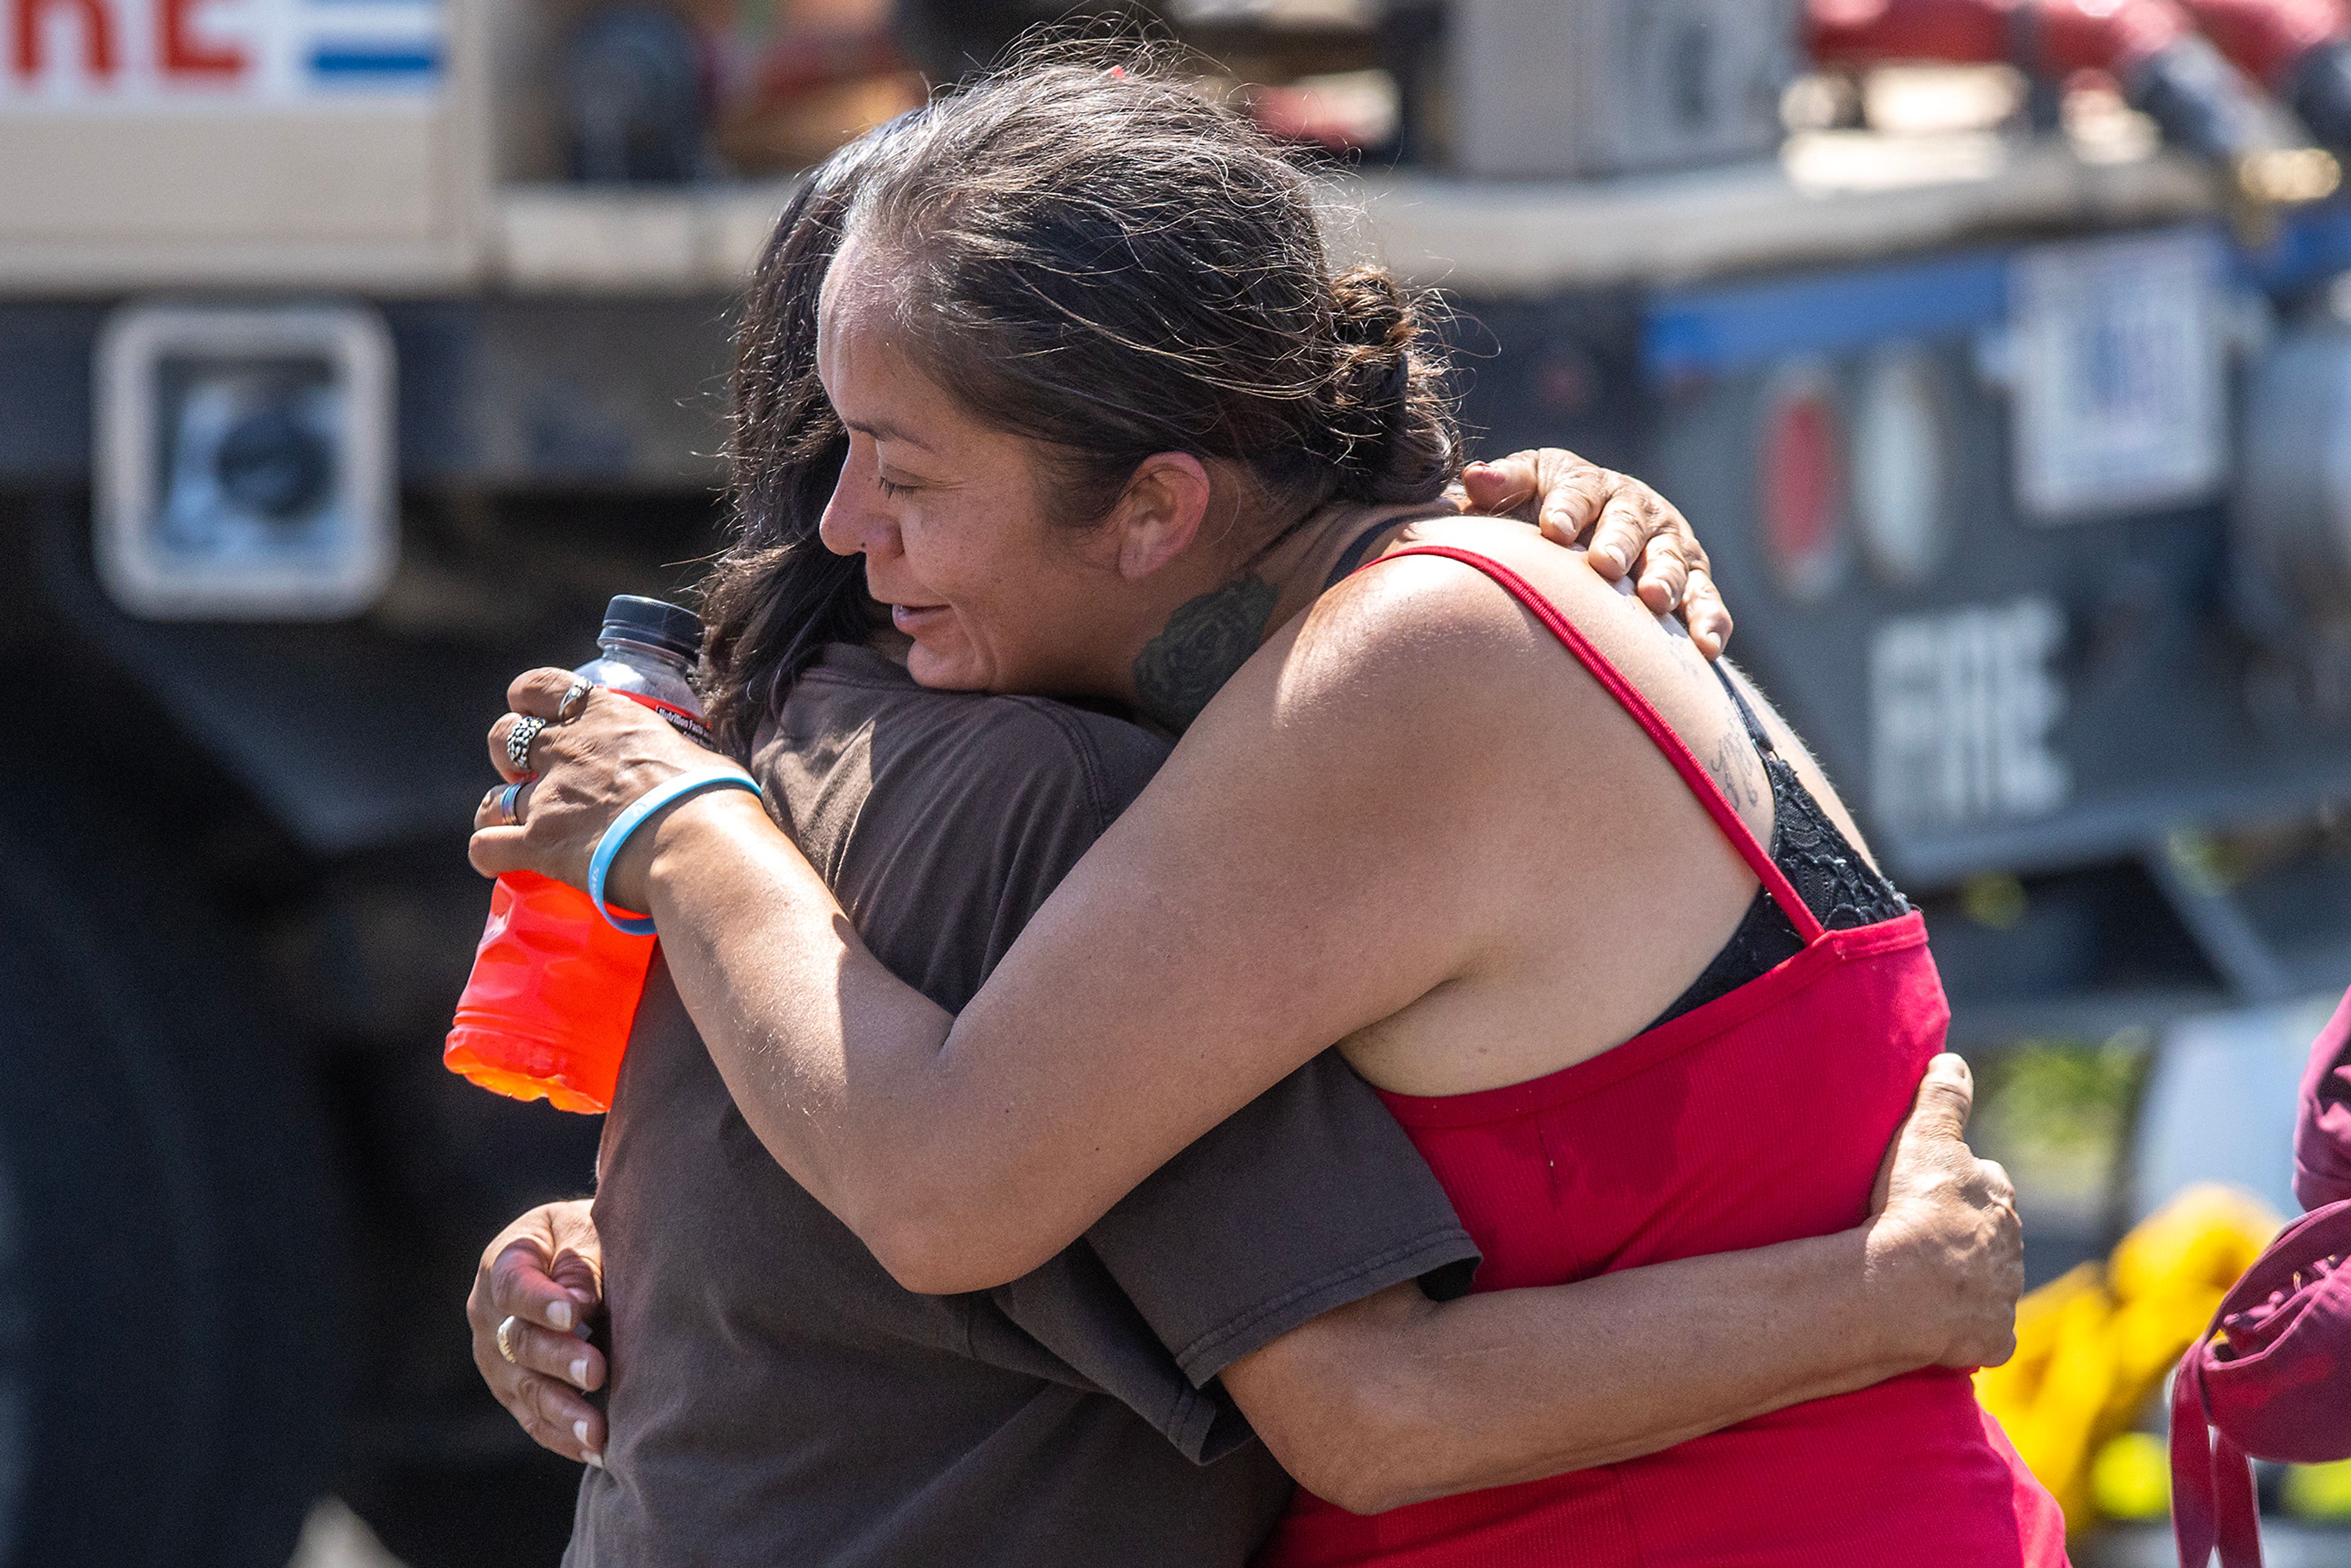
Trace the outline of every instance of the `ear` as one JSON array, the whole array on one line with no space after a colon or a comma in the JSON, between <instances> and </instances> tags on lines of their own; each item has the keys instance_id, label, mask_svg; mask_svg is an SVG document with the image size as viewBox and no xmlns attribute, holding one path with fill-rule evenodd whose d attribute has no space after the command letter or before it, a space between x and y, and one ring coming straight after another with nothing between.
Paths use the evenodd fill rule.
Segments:
<instances>
[{"instance_id":1,"label":"ear","mask_svg":"<svg viewBox=\"0 0 2351 1568\"><path fill-rule=\"evenodd\" d=\"M1118 568L1129 581L1145 579L1182 555L1196 539L1212 501L1213 482L1203 462L1191 454L1170 452L1153 455L1139 464L1109 518L1119 538Z\"/></svg>"}]
</instances>

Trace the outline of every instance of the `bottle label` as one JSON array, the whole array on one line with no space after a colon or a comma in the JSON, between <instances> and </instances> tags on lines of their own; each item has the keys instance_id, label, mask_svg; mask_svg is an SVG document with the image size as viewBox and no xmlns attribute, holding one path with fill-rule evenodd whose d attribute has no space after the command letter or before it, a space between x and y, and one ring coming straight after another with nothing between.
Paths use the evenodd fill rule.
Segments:
<instances>
[{"instance_id":1,"label":"bottle label","mask_svg":"<svg viewBox=\"0 0 2351 1568\"><path fill-rule=\"evenodd\" d=\"M684 736L703 747L715 749L715 743L711 732L698 716L682 707L637 693L622 692L618 694L652 709L658 713Z\"/></svg>"}]
</instances>

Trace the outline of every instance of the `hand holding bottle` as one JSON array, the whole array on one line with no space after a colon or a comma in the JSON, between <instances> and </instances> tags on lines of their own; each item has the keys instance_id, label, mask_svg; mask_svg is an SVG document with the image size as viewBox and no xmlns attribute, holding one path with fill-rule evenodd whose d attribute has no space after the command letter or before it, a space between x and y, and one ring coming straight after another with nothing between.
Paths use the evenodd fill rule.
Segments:
<instances>
[{"instance_id":1,"label":"hand holding bottle","mask_svg":"<svg viewBox=\"0 0 2351 1568\"><path fill-rule=\"evenodd\" d=\"M444 1051L444 1064L484 1088L525 1100L544 1096L560 1109L595 1113L609 1108L655 940L614 928L575 886L527 871L506 869L493 890L490 916ZM690 612L655 601L625 597L613 599L600 638L601 657L575 672L534 672L517 680L510 697L553 679L556 694L540 717L554 718L565 694L582 689L557 732L509 749L517 719L502 717L492 737L493 762L517 791L495 790L478 812L471 858L488 875L502 869L484 862L485 842L522 836L537 813L543 831L575 819L582 803L531 781L532 747L551 747L560 739L605 741L604 729L634 732L617 750L638 794L684 769L713 761L688 673L700 647L701 623Z\"/></svg>"}]
</instances>

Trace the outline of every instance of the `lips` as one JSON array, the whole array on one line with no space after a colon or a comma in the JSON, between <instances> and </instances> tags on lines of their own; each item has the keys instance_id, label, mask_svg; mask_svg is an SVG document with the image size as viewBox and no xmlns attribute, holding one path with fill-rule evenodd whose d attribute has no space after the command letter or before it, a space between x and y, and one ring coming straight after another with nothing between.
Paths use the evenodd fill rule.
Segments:
<instances>
[{"instance_id":1,"label":"lips","mask_svg":"<svg viewBox=\"0 0 2351 1568\"><path fill-rule=\"evenodd\" d=\"M894 603L891 606L893 622L898 631L909 636L918 636L926 629L936 624L947 613L946 605L912 605Z\"/></svg>"}]
</instances>

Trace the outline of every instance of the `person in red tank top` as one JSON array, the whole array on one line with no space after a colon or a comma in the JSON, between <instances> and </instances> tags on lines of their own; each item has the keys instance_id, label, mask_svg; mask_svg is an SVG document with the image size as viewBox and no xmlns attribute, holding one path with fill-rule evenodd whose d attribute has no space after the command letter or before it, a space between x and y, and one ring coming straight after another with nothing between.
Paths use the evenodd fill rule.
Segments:
<instances>
[{"instance_id":1,"label":"person in red tank top","mask_svg":"<svg viewBox=\"0 0 2351 1568\"><path fill-rule=\"evenodd\" d=\"M860 555L927 686L1079 695L1137 707L1184 735L1164 771L1053 894L959 1016L936 1009L865 952L819 875L752 800L699 798L665 811L612 866L608 896L654 915L674 979L748 1126L910 1288L945 1293L1002 1283L1056 1253L1167 1157L1334 1042L1405 1123L1486 1252L1481 1289L1572 1280L1851 1228L1867 1209L1880 1154L1940 1041L1946 1012L1920 924L1877 875L1834 789L1756 693L1719 683L1683 634L1518 524L1454 517L1437 499L1460 463L1437 347L1410 297L1377 269L1331 270L1306 182L1251 132L1173 79L1056 67L1000 75L925 111L862 190L826 283L818 354L824 386L852 440L821 531L830 549ZM1498 1462L1475 1417L1416 1434L1415 1474L1444 1476L1370 1519L1302 1500L1268 1552L1273 1563L2053 1565L2064 1560L2056 1509L1971 1399L1964 1370L1898 1367L1880 1383L1735 1422L1693 1419L1628 1451ZM475 863L581 881L594 841L632 799L699 758L612 704L540 735L538 794L523 826L477 833ZM553 711L565 677L534 671L513 688L520 712ZM1221 1374L1241 1404L1264 1364L1244 1356ZM1279 1427L1260 1430L1279 1458L1309 1443Z\"/></svg>"},{"instance_id":2,"label":"person in red tank top","mask_svg":"<svg viewBox=\"0 0 2351 1568\"><path fill-rule=\"evenodd\" d=\"M1833 1229L1865 1200L1881 1159L1876 1133L1899 1122L1928 1060L1940 1051L1949 1014L1920 915L1908 910L1831 931L1834 897L1805 898L1781 860L1813 873L1821 857L1768 851L1677 734L1551 601L1508 566L1464 549L1421 545L1387 554L1447 558L1484 573L1515 598L1636 721L1755 874L1763 900L1802 944L1793 956L1667 1019L1605 1053L1540 1078L1462 1095L1383 1095L1442 1181L1485 1256L1478 1290L1561 1282L1678 1258L1750 1248ZM1369 1517L1346 1512L1302 1490L1258 1561L1261 1568L1566 1563L1595 1568L1747 1563L1888 1563L1997 1566L2062 1561L2064 1521L1957 1369L1933 1369L1772 1414L1627 1463L1437 1500ZM1768 768L1782 820L1813 804L1792 767ZM1751 736L1771 763L1779 744L1740 697ZM1814 809L1831 860L1858 855ZM1849 873L1805 876L1830 889L1868 879ZM1783 1136L1793 1124L1818 1129L1814 1141Z\"/></svg>"}]
</instances>

